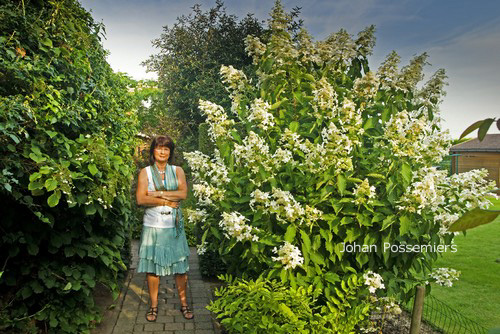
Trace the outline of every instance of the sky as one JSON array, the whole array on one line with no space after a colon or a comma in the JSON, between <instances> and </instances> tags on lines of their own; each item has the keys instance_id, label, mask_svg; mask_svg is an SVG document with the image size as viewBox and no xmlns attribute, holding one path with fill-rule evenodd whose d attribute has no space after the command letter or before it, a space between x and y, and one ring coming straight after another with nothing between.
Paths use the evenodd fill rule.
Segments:
<instances>
[{"instance_id":1,"label":"sky","mask_svg":"<svg viewBox=\"0 0 500 334\"><path fill-rule=\"evenodd\" d=\"M457 138L472 122L489 117L500 117L500 1L496 0L281 0L288 12L295 7L301 7L301 16L305 27L316 40L322 40L343 27L353 36L369 25L375 24L377 42L370 60L370 67L375 70L391 51L395 50L402 58L401 66L406 65L412 57L427 51L431 65L426 67L424 83L438 68L444 68L448 76L447 94L440 107L443 120L443 129L449 129L453 138ZM135 79L157 78L155 73L148 73L140 63L159 51L153 47L151 41L160 37L164 26L171 27L179 16L191 13L193 4L199 3L204 11L215 6L215 0L80 0L83 7L91 12L96 21L103 22L106 28L106 38L102 43L109 52L108 61L115 71L125 72ZM242 18L248 13L253 13L256 18L267 22L274 0L225 0L226 12ZM500 133L493 124L489 133Z\"/></svg>"}]
</instances>

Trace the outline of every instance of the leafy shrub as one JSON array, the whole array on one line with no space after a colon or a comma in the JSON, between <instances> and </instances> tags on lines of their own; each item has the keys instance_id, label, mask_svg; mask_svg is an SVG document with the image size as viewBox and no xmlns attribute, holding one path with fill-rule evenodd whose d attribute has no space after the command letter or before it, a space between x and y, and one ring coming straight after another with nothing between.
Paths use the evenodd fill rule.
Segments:
<instances>
[{"instance_id":1,"label":"leafy shrub","mask_svg":"<svg viewBox=\"0 0 500 334\"><path fill-rule=\"evenodd\" d=\"M426 279L439 253L435 248L449 249L454 235L447 231L449 224L469 209L486 205L483 196L493 185L484 181L484 172L471 172L453 178L433 167L447 154L450 146L449 135L441 130L438 105L443 95L445 72L439 69L420 89L417 85L422 78L427 56L422 53L402 69L398 68L399 56L393 51L375 74L369 69L367 57L374 47L374 27L368 27L353 38L344 29L315 44L306 31L301 32L294 43L287 27L290 20L278 1L272 13L270 41L266 44L251 35L246 40L247 50L256 64L258 79L250 81L244 72L229 66L221 66L221 75L233 101L231 111L238 119L237 127L222 107L209 101L200 100L200 109L206 114L210 135L218 148L209 156L197 151L185 155L196 179L193 189L199 207L190 214L203 230L200 248L216 249L232 274L259 275L288 282L292 286L313 286L318 302L335 304L332 300L339 282L352 272L362 273L370 270L381 274L387 285L387 294L407 297L415 285ZM343 243L368 247L368 251L342 252ZM387 244L397 247L395 251L386 249ZM418 250L414 245L427 247L427 251Z\"/></svg>"},{"instance_id":2,"label":"leafy shrub","mask_svg":"<svg viewBox=\"0 0 500 334\"><path fill-rule=\"evenodd\" d=\"M138 102L127 90L135 83L123 75L115 74L105 60L107 54L100 44L103 28L74 0L54 1L7 1L0 4L0 155L5 158L0 160L0 200L3 208L0 226L0 262L2 266L0 278L0 329L9 332L85 333L100 317L92 297L92 291L98 282L108 286L116 297L119 291L118 276L126 268L123 260L128 257L130 210L130 180L133 172L132 157L137 122L133 112Z\"/></svg>"},{"instance_id":3,"label":"leafy shrub","mask_svg":"<svg viewBox=\"0 0 500 334\"><path fill-rule=\"evenodd\" d=\"M357 301L357 306L352 309L350 304L355 299L364 298L357 293L361 282L355 275L351 276L337 293L338 308L329 305L322 307L316 305L313 294L313 285L307 288L301 287L291 287L279 281L260 278L256 280L234 279L229 275L222 275L218 278L227 284L215 291L216 298L207 308L221 318L221 324L231 333L350 333L361 324L367 323L370 307L369 303L364 304ZM346 318L345 313L350 314Z\"/></svg>"}]
</instances>

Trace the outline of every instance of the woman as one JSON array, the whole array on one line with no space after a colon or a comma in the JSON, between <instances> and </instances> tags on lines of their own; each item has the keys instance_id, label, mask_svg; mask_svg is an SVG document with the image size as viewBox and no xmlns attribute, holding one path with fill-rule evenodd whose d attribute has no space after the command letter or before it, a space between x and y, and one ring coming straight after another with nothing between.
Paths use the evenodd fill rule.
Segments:
<instances>
[{"instance_id":1,"label":"woman","mask_svg":"<svg viewBox=\"0 0 500 334\"><path fill-rule=\"evenodd\" d=\"M153 139L150 149L150 166L142 169L139 174L136 194L137 204L147 206L144 214L140 248L138 272L146 272L151 305L146 315L147 321L154 322L158 315L158 293L160 276L174 274L181 305L181 312L186 319L192 319L194 315L187 305L187 278L189 249L184 230L182 213L179 202L187 197L187 186L183 168L172 165L175 145L169 136L159 136Z\"/></svg>"}]
</instances>

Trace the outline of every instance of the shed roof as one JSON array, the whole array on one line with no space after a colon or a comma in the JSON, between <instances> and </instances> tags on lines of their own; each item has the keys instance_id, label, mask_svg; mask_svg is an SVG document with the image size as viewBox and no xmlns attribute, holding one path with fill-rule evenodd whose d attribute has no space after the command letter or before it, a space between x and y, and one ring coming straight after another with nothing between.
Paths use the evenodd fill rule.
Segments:
<instances>
[{"instance_id":1,"label":"shed roof","mask_svg":"<svg viewBox=\"0 0 500 334\"><path fill-rule=\"evenodd\" d=\"M500 134L487 134L483 140L484 141L480 141L476 138L460 144L455 145L451 147L450 151L455 152L496 152L500 153Z\"/></svg>"}]
</instances>

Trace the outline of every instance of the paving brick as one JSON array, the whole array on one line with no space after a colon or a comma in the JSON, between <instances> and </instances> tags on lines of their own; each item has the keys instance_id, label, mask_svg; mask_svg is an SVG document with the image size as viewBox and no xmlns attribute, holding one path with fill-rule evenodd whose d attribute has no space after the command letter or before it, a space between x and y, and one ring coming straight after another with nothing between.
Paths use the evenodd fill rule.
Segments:
<instances>
[{"instance_id":1,"label":"paving brick","mask_svg":"<svg viewBox=\"0 0 500 334\"><path fill-rule=\"evenodd\" d=\"M195 328L198 329L213 329L213 324L210 320L210 322L196 322L195 324Z\"/></svg>"},{"instance_id":2,"label":"paving brick","mask_svg":"<svg viewBox=\"0 0 500 334\"><path fill-rule=\"evenodd\" d=\"M184 328L184 323L167 323L169 324L165 324L165 329L168 330L172 330L176 331L179 330L183 330Z\"/></svg>"},{"instance_id":3,"label":"paving brick","mask_svg":"<svg viewBox=\"0 0 500 334\"><path fill-rule=\"evenodd\" d=\"M144 325L144 331L146 332L159 331L163 331L165 327L165 324L161 323L149 323Z\"/></svg>"}]
</instances>

